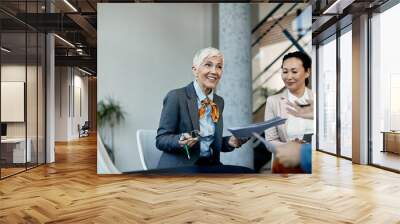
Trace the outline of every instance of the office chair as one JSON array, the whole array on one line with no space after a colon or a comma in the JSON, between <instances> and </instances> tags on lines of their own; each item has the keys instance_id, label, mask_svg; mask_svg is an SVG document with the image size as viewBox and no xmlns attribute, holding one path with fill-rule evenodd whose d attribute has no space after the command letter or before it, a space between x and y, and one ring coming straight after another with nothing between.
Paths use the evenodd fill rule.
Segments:
<instances>
[{"instance_id":1,"label":"office chair","mask_svg":"<svg viewBox=\"0 0 400 224\"><path fill-rule=\"evenodd\" d=\"M139 129L136 134L137 138L137 143L139 155L141 163L143 170L146 170L157 169L157 168L162 152L156 148L156 137L157 133L156 130L143 130Z\"/></svg>"},{"instance_id":2,"label":"office chair","mask_svg":"<svg viewBox=\"0 0 400 224\"><path fill-rule=\"evenodd\" d=\"M79 134L79 138L82 137L87 137L89 134L90 124L89 126L89 121L85 121L84 125L80 127L79 126L78 124Z\"/></svg>"}]
</instances>

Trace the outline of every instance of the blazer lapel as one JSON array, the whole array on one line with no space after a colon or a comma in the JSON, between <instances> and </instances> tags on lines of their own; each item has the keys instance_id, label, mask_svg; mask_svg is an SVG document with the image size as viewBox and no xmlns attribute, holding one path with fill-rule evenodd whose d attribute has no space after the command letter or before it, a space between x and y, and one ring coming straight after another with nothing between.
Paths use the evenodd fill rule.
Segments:
<instances>
[{"instance_id":1,"label":"blazer lapel","mask_svg":"<svg viewBox=\"0 0 400 224\"><path fill-rule=\"evenodd\" d=\"M288 118L288 115L286 109L286 103L285 103L288 99L288 94L286 89L281 95L279 103L280 111L280 116L283 118Z\"/></svg>"},{"instance_id":2,"label":"blazer lapel","mask_svg":"<svg viewBox=\"0 0 400 224\"><path fill-rule=\"evenodd\" d=\"M188 96L187 100L187 104L190 117L192 125L194 130L198 130L200 131L199 119L197 101L197 97L193 84L193 82L191 82L186 88L187 96Z\"/></svg>"},{"instance_id":3,"label":"blazer lapel","mask_svg":"<svg viewBox=\"0 0 400 224\"><path fill-rule=\"evenodd\" d=\"M212 155L214 161L218 161L220 160L220 156L219 153L221 150L222 144L223 124L223 120L222 116L223 110L223 102L222 98L214 94L213 100L216 105L217 105L219 114L219 118L216 124L215 124L214 143L214 147L211 147Z\"/></svg>"},{"instance_id":4,"label":"blazer lapel","mask_svg":"<svg viewBox=\"0 0 400 224\"><path fill-rule=\"evenodd\" d=\"M223 104L222 99L218 96L214 95L214 103L217 105L219 113L219 119L216 125L215 134L216 137L221 136L222 136L223 126L222 120Z\"/></svg>"},{"instance_id":5,"label":"blazer lapel","mask_svg":"<svg viewBox=\"0 0 400 224\"><path fill-rule=\"evenodd\" d=\"M288 90L286 89L281 95L279 103L280 110L280 114L282 118L288 118L288 114L286 110L286 106L287 107L285 102L288 100ZM289 140L288 139L287 130L287 123L286 121L283 125L279 126L282 130L280 132L282 136L280 137L285 141Z\"/></svg>"},{"instance_id":6,"label":"blazer lapel","mask_svg":"<svg viewBox=\"0 0 400 224\"><path fill-rule=\"evenodd\" d=\"M199 117L198 112L197 99L195 98L190 98L192 99L187 99L187 103L188 109L190 116L190 117L192 124L194 130L199 130L200 132Z\"/></svg>"}]
</instances>

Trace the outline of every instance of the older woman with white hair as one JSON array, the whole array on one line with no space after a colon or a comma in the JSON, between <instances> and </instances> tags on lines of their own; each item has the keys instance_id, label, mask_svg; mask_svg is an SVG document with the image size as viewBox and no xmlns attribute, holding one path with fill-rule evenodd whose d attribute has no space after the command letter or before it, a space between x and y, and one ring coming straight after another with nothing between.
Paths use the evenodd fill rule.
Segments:
<instances>
[{"instance_id":1,"label":"older woman with white hair","mask_svg":"<svg viewBox=\"0 0 400 224\"><path fill-rule=\"evenodd\" d=\"M200 50L194 55L192 69L195 80L185 87L173 90L168 93L163 102L163 107L156 139L156 145L159 150L163 151L158 168L167 168L192 165L205 166L221 165L220 158L220 152L229 152L241 146L244 142L233 136L222 137L223 129L223 116L224 102L223 98L217 95L215 91L223 73L224 58L222 53L217 49L208 47Z\"/></svg>"}]
</instances>

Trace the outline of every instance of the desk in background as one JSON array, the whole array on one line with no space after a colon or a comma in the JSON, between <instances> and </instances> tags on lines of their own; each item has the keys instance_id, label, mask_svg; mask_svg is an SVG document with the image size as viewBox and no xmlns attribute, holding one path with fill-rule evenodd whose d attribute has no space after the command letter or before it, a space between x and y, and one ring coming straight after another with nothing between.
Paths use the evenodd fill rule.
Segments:
<instances>
[{"instance_id":1,"label":"desk in background","mask_svg":"<svg viewBox=\"0 0 400 224\"><path fill-rule=\"evenodd\" d=\"M384 131L380 133L383 133L383 151L381 152L390 152L398 154L400 154L400 131L395 131L397 132L391 131Z\"/></svg>"},{"instance_id":2,"label":"desk in background","mask_svg":"<svg viewBox=\"0 0 400 224\"><path fill-rule=\"evenodd\" d=\"M25 150L25 138L7 138L5 139L1 139L1 159L5 160L5 163L12 163L16 164L28 162L31 162L31 148L32 142L30 138L27 138L27 142L26 153Z\"/></svg>"}]
</instances>

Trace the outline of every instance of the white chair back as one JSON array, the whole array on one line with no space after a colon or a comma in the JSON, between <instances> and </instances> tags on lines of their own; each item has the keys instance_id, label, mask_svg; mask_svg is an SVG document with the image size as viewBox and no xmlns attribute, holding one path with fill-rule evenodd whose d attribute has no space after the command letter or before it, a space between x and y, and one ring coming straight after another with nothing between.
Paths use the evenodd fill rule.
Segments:
<instances>
[{"instance_id":1,"label":"white chair back","mask_svg":"<svg viewBox=\"0 0 400 224\"><path fill-rule=\"evenodd\" d=\"M156 148L156 137L157 133L156 130L145 130L139 129L136 134L137 140L138 150L143 170L146 170L157 169L158 164L161 156L163 152Z\"/></svg>"}]
</instances>

